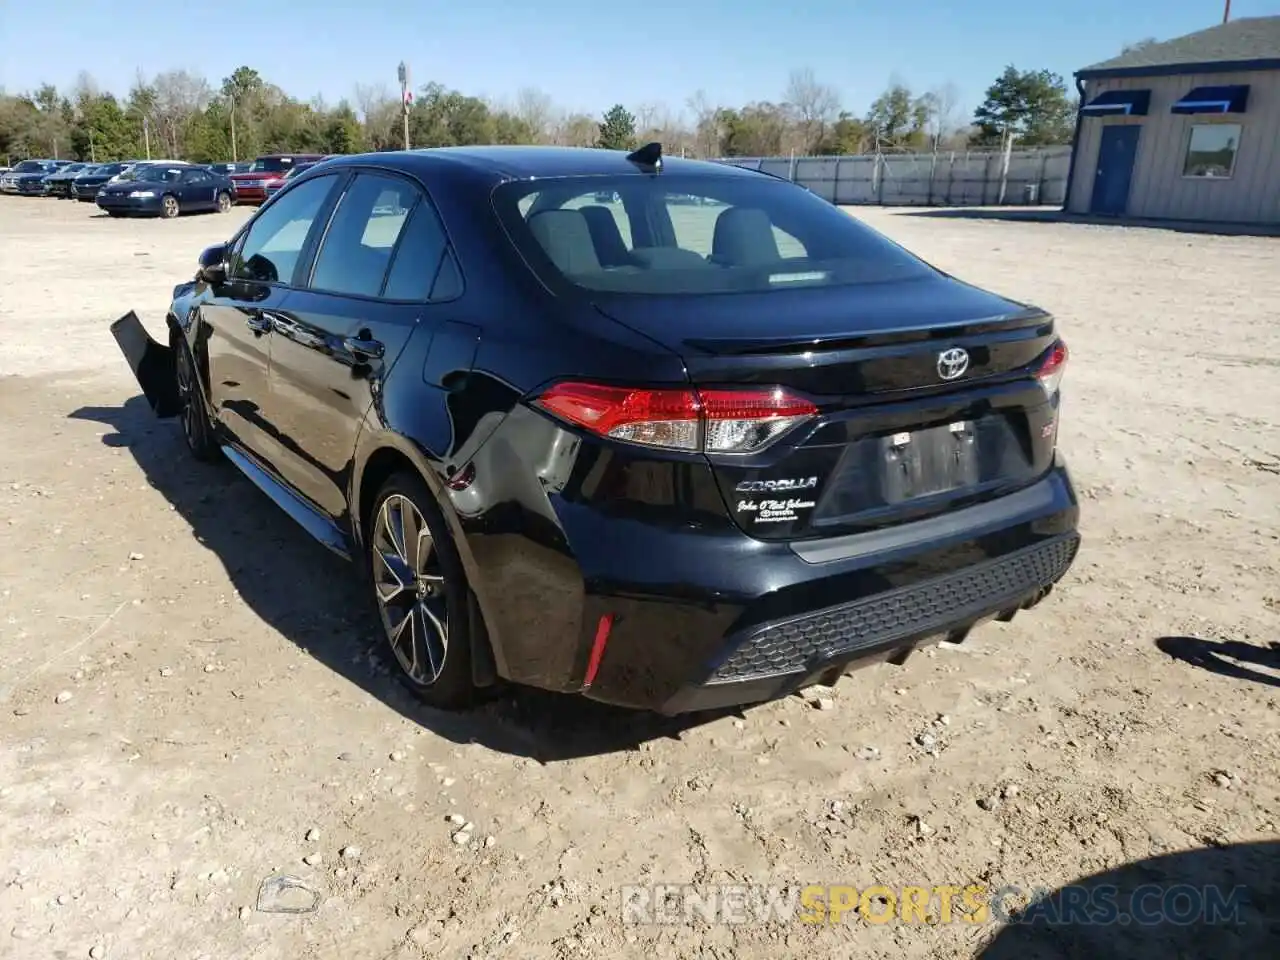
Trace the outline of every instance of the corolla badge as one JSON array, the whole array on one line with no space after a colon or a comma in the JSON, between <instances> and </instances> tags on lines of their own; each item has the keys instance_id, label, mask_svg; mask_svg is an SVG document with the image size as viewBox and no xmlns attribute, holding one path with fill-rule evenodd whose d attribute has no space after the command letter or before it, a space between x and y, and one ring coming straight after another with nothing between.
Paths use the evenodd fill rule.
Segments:
<instances>
[{"instance_id":1,"label":"corolla badge","mask_svg":"<svg viewBox=\"0 0 1280 960\"><path fill-rule=\"evenodd\" d=\"M784 478L773 480L746 480L739 483L735 486L735 491L744 493L751 492L781 492L800 491L815 488L818 482L818 477L809 477L805 478Z\"/></svg>"},{"instance_id":2,"label":"corolla badge","mask_svg":"<svg viewBox=\"0 0 1280 960\"><path fill-rule=\"evenodd\" d=\"M942 351L937 357L937 371L940 378L944 381L949 381L957 379L967 371L970 360L968 352L964 348L955 347Z\"/></svg>"}]
</instances>

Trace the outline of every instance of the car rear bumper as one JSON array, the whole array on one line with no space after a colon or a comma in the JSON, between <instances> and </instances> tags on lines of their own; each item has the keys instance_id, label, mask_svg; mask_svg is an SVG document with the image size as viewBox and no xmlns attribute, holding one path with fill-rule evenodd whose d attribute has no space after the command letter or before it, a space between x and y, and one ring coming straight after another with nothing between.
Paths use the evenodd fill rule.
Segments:
<instances>
[{"instance_id":1,"label":"car rear bumper","mask_svg":"<svg viewBox=\"0 0 1280 960\"><path fill-rule=\"evenodd\" d=\"M806 612L746 629L725 639L721 659L705 680L686 684L657 708L663 712L676 713L772 699L822 680L831 681L860 660L904 659L912 650L931 641L962 640L974 625L991 618L1011 619L1019 611L1037 605L1068 570L1078 550L1079 537L1072 532L958 570L835 606Z\"/></svg>"},{"instance_id":2,"label":"car rear bumper","mask_svg":"<svg viewBox=\"0 0 1280 960\"><path fill-rule=\"evenodd\" d=\"M670 714L754 702L780 696L858 661L900 657L925 641L961 637L973 624L1036 604L1067 571L1077 552L1078 504L1067 467L1060 459L1035 482L1009 495L932 517L837 537L793 542L757 540L714 514L719 497L708 472L691 464L668 471L646 469L644 462L596 461L580 450L582 465L554 469L541 483L562 472L571 479L562 492L505 489L505 507L463 524L473 579L493 640L497 671L510 680ZM479 457L479 476L514 476L514 465L496 456L491 463ZM487 451L526 441L504 429L484 446ZM670 508L671 500L705 505L698 513ZM515 499L523 502L523 518L511 512ZM522 421L521 435L539 429Z\"/></svg>"}]
</instances>

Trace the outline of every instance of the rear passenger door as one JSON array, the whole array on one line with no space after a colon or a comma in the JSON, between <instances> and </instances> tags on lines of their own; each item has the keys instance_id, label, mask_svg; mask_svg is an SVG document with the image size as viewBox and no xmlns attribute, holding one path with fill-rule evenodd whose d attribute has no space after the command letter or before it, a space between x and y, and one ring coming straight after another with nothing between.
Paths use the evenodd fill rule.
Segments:
<instances>
[{"instance_id":1,"label":"rear passenger door","mask_svg":"<svg viewBox=\"0 0 1280 960\"><path fill-rule=\"evenodd\" d=\"M438 213L418 183L387 171L362 170L350 180L317 247L305 280L291 295L275 327L271 357L270 415L282 434L293 440L284 451L282 473L291 486L337 523L345 524L347 482L359 427L383 381L434 301L453 299L460 291L460 281Z\"/></svg>"}]
</instances>

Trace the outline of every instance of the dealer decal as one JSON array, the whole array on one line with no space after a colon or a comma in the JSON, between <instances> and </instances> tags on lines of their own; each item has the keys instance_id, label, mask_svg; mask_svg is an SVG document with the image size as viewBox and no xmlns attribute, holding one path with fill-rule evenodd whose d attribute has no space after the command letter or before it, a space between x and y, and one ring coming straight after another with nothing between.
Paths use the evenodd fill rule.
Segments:
<instances>
[{"instance_id":1,"label":"dealer decal","mask_svg":"<svg viewBox=\"0 0 1280 960\"><path fill-rule=\"evenodd\" d=\"M816 505L814 501L792 498L785 500L770 499L758 501L752 500L739 500L736 508L737 512L754 514L753 523L791 522L800 519L796 511L811 510Z\"/></svg>"}]
</instances>

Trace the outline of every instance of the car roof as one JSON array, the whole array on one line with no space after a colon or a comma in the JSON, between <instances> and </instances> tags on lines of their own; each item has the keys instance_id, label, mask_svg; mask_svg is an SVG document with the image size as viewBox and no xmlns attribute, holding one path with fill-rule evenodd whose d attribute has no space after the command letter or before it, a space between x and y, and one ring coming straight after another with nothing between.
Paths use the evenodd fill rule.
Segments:
<instances>
[{"instance_id":1,"label":"car roof","mask_svg":"<svg viewBox=\"0 0 1280 960\"><path fill-rule=\"evenodd\" d=\"M413 174L449 166L460 168L498 180L593 176L651 175L627 159L628 152L602 149L544 146L496 146L441 147L340 156L327 161L327 165L372 164ZM759 177L756 171L721 163L664 156L662 166L663 173L678 175Z\"/></svg>"}]
</instances>

